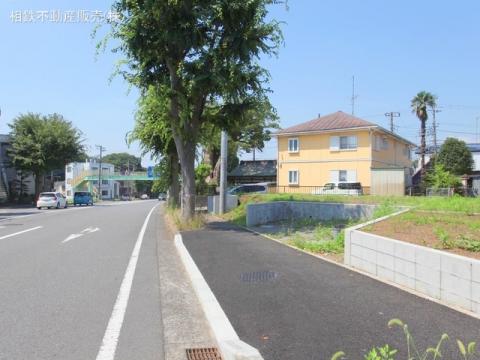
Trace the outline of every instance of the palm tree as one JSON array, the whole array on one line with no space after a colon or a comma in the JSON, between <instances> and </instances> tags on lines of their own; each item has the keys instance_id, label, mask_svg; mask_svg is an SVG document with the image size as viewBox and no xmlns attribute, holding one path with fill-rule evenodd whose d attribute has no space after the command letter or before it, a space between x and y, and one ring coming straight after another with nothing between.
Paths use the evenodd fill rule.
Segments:
<instances>
[{"instance_id":1,"label":"palm tree","mask_svg":"<svg viewBox=\"0 0 480 360\"><path fill-rule=\"evenodd\" d=\"M429 108L433 110L436 106L437 97L430 93L425 91L421 91L412 99L411 104L412 113L413 113L417 116L421 123L421 145L420 149L421 157L421 178L424 179L426 171L425 166L426 139L426 123L428 119L428 112Z\"/></svg>"}]
</instances>

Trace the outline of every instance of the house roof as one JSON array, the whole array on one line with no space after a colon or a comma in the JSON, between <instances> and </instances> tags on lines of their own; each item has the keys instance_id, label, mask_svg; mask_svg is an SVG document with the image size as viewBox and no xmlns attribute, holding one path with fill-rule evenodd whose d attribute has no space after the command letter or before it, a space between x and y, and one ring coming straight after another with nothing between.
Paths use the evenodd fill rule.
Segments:
<instances>
[{"instance_id":1,"label":"house roof","mask_svg":"<svg viewBox=\"0 0 480 360\"><path fill-rule=\"evenodd\" d=\"M416 146L414 143L396 134L389 131L374 123L368 121L340 111L339 111L309 121L280 130L272 135L277 136L293 135L313 132L328 132L338 130L361 129L377 129L394 137L410 145Z\"/></svg>"},{"instance_id":2,"label":"house roof","mask_svg":"<svg viewBox=\"0 0 480 360\"><path fill-rule=\"evenodd\" d=\"M357 128L376 127L377 125L341 111L339 111L334 113L311 120L276 132L276 135L299 133L315 131L321 131L345 129Z\"/></svg>"},{"instance_id":3,"label":"house roof","mask_svg":"<svg viewBox=\"0 0 480 360\"><path fill-rule=\"evenodd\" d=\"M276 172L277 160L258 160L254 161L242 160L237 167L227 174L232 177L265 176L276 176Z\"/></svg>"}]
</instances>

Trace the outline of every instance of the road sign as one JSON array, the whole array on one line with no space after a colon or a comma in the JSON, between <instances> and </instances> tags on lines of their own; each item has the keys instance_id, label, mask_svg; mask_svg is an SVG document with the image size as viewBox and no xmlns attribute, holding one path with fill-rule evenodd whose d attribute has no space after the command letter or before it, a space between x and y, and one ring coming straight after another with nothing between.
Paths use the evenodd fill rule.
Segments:
<instances>
[{"instance_id":1,"label":"road sign","mask_svg":"<svg viewBox=\"0 0 480 360\"><path fill-rule=\"evenodd\" d=\"M152 166L148 166L147 169L147 175L149 178L153 178L154 176L154 167Z\"/></svg>"}]
</instances>

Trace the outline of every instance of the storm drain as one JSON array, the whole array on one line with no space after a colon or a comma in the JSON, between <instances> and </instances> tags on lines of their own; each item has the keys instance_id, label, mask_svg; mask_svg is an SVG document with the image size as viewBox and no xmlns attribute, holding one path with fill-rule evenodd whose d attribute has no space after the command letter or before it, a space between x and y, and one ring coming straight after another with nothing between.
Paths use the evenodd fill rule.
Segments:
<instances>
[{"instance_id":1,"label":"storm drain","mask_svg":"<svg viewBox=\"0 0 480 360\"><path fill-rule=\"evenodd\" d=\"M220 360L222 359L220 354L217 348L195 348L191 349L186 349L187 359L188 360Z\"/></svg>"},{"instance_id":2,"label":"storm drain","mask_svg":"<svg viewBox=\"0 0 480 360\"><path fill-rule=\"evenodd\" d=\"M256 272L246 272L241 274L240 277L241 281L251 283L261 283L271 281L277 278L277 274L276 272L268 271L260 271Z\"/></svg>"}]
</instances>

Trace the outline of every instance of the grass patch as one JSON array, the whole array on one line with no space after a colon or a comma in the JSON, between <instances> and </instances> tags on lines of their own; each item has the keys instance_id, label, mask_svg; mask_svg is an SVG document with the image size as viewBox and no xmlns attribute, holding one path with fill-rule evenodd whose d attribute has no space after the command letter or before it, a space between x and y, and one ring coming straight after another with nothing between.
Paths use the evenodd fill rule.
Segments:
<instances>
[{"instance_id":1,"label":"grass patch","mask_svg":"<svg viewBox=\"0 0 480 360\"><path fill-rule=\"evenodd\" d=\"M475 198L465 198L460 196L446 197L421 197L401 196L397 197L379 196L372 196L368 195L362 196L320 195L300 194L258 194L244 195L240 197L240 205L229 212L223 215L223 218L236 224L245 226L246 222L246 206L251 203L283 201L305 201L358 204L373 204L380 205L376 212L375 217L380 217L393 213L395 208L401 206L414 207L420 210L433 211L456 212L469 215L476 213L480 213L480 201Z\"/></svg>"},{"instance_id":2,"label":"grass patch","mask_svg":"<svg viewBox=\"0 0 480 360\"><path fill-rule=\"evenodd\" d=\"M179 231L184 231L195 230L200 229L204 227L206 223L206 217L202 214L195 214L191 220L185 221L181 216L181 210L178 208L166 207L166 214L173 222Z\"/></svg>"}]
</instances>

